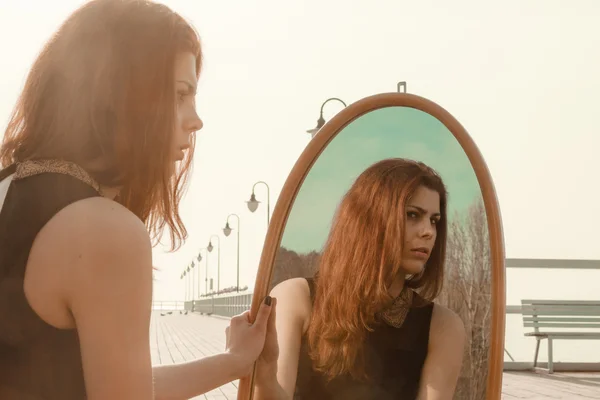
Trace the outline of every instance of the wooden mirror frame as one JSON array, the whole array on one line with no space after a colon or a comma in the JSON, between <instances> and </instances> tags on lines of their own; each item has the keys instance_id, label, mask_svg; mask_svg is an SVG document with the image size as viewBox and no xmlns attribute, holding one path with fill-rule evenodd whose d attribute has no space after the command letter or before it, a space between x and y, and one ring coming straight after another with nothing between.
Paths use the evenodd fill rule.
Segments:
<instances>
[{"instance_id":1,"label":"wooden mirror frame","mask_svg":"<svg viewBox=\"0 0 600 400\"><path fill-rule=\"evenodd\" d=\"M433 102L417 95L402 93L383 93L364 98L346 107L323 126L303 151L286 180L276 204L267 233L260 260L250 313L250 318L253 322L261 303L268 294L276 257L289 215L298 192L313 165L330 142L351 122L370 112L386 107L409 107L425 112L440 121L454 136L467 156L474 171L481 189L486 213L489 233L492 284L491 291L491 329L486 396L486 400L501 400L505 326L505 256L501 216L495 190L490 173L484 160L476 145L462 125L447 111ZM237 400L249 400L253 392L254 371L251 377L240 379Z\"/></svg>"}]
</instances>

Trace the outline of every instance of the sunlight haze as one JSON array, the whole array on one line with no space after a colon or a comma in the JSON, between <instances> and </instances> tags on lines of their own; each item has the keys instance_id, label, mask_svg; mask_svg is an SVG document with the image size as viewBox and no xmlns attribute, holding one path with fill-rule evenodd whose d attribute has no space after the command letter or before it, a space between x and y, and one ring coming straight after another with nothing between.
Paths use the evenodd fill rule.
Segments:
<instances>
[{"instance_id":1,"label":"sunlight haze","mask_svg":"<svg viewBox=\"0 0 600 400\"><path fill-rule=\"evenodd\" d=\"M221 288L235 285L236 232L226 238L221 231L230 213L241 216L241 284L252 288L266 230L266 187L256 186L256 197L263 202L254 214L246 207L254 182L261 180L270 184L272 212L287 175L311 137L305 130L315 127L320 105L328 97L339 97L348 104L375 93L395 91L398 80L408 81L408 92L426 97L444 107L464 125L482 152L494 181L502 213L507 258L553 258L600 259L597 232L600 218L596 207L600 193L596 184L600 161L598 156L600 123L596 114L600 101L600 29L600 1L510 0L494 3L471 0L435 1L381 0L367 2L332 0L274 1L164 1L193 23L201 35L205 58L197 98L199 113L205 124L199 133L191 182L181 207L190 237L181 249L171 254L161 247L154 249L154 264L158 269L154 298L183 300L184 287L180 274L207 244L211 235L219 234L221 247ZM2 132L31 64L46 40L82 1L64 0L57 2L0 0L0 125ZM332 102L325 107L326 120L340 110L341 104ZM210 256L210 268L217 266L215 249ZM234 218L230 227L238 228Z\"/></svg>"}]
</instances>

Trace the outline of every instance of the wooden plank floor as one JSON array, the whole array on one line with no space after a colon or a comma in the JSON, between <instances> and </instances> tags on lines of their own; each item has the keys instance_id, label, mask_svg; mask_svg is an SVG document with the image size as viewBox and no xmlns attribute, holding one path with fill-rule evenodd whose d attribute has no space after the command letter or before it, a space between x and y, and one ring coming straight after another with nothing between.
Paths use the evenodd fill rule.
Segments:
<instances>
[{"instance_id":1,"label":"wooden plank floor","mask_svg":"<svg viewBox=\"0 0 600 400\"><path fill-rule=\"evenodd\" d=\"M506 371L503 376L503 400L511 400L522 399L531 400L554 399L579 400L600 399L600 373L568 373L556 372L552 375L542 372L538 373L532 372L510 372Z\"/></svg>"},{"instance_id":2,"label":"wooden plank floor","mask_svg":"<svg viewBox=\"0 0 600 400\"><path fill-rule=\"evenodd\" d=\"M176 310L171 315L161 316L160 312L156 311L152 313L151 332L151 348L153 365L167 365L189 361L223 352L225 348L225 329L229 324L228 320L194 314L182 315ZM195 397L192 399L215 400L236 400L238 381L234 381L203 395Z\"/></svg>"},{"instance_id":3,"label":"wooden plank floor","mask_svg":"<svg viewBox=\"0 0 600 400\"><path fill-rule=\"evenodd\" d=\"M229 325L229 320L213 317L202 316L198 314L181 315L177 310L170 315L160 316L160 311L155 311L152 318L151 331L151 344L153 364L170 364L189 361L222 352L225 347L225 328ZM550 375L544 373L522 372L505 372L503 378L502 400L514 400L518 399L533 400L552 399L579 400L600 399L600 373L557 373ZM195 399L211 400L215 399L224 400L236 400L238 382L234 381Z\"/></svg>"}]
</instances>

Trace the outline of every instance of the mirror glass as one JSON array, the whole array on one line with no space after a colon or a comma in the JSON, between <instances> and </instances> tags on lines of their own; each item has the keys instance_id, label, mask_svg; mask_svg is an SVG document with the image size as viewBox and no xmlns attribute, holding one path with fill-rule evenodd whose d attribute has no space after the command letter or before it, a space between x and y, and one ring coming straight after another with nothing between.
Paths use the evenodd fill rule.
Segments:
<instances>
[{"instance_id":1,"label":"mirror glass","mask_svg":"<svg viewBox=\"0 0 600 400\"><path fill-rule=\"evenodd\" d=\"M321 257L325 248L342 199L363 172L380 161L395 158L419 161L436 171L442 179L448 193L446 216L447 226L443 289L433 302L448 308L460 317L464 326L465 346L454 398L476 400L486 398L487 362L490 343L491 281L490 245L486 215L481 189L470 161L453 134L436 118L416 108L394 106L377 109L362 115L347 125L335 136L318 157L303 181L291 208L280 243L272 273L269 290L295 278L313 278L320 270ZM427 323L410 317L411 309L399 328L391 328L400 331L405 328L416 332L399 334L398 344L388 344L387 354L375 356L370 367L379 383L365 384L353 384L338 377L325 387L336 395L328 398L368 398L362 396L377 395L369 398L397 398L398 392L407 393L419 386L423 362L415 362L408 368L395 363L394 358L414 359L427 341L423 341L423 332L430 332ZM308 351L307 332L303 330L295 394L296 399L315 398L314 362L304 354ZM383 323L375 326L375 330L390 329L390 324ZM428 205L427 199L417 199L418 191L411 197ZM419 215L408 213L404 217L419 219ZM315 287L329 284L316 279ZM434 248L440 245L440 236L435 240ZM430 261L424 260L426 270ZM279 370L288 366L281 366L281 353ZM410 222L404 227L406 233ZM353 279L362 279L357 275Z\"/></svg>"}]
</instances>

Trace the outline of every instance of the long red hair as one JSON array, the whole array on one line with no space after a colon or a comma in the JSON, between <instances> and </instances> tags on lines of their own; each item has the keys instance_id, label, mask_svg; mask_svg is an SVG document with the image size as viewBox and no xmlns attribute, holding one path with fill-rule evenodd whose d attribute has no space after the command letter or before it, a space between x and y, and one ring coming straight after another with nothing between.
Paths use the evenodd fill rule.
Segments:
<instances>
[{"instance_id":1,"label":"long red hair","mask_svg":"<svg viewBox=\"0 0 600 400\"><path fill-rule=\"evenodd\" d=\"M194 142L177 171L173 173L171 143L176 121L176 103L174 72L176 55L181 52L192 52L196 57L196 71L199 77L202 56L198 34L182 17L163 5L143 0L93 0L78 9L66 20L41 51L31 69L7 127L0 152L0 162L3 167L28 160L43 159L59 159L77 163L102 185L122 188L117 200L144 221L155 240L161 236L165 226L169 226L172 248L177 248L188 235L178 210L183 188L190 168ZM103 160L99 168L97 160Z\"/></svg>"},{"instance_id":2,"label":"long red hair","mask_svg":"<svg viewBox=\"0 0 600 400\"><path fill-rule=\"evenodd\" d=\"M340 203L324 248L317 276L315 301L307 334L309 351L316 370L321 371L329 380L341 374L349 374L358 381L368 379L363 351L366 336L376 323L376 313L382 311L393 300L388 291L395 277L401 272L402 248L404 234L405 208L407 201L420 185L439 192L441 219L437 225L437 239L424 271L417 276L406 277L405 285L418 291L425 300L433 300L439 293L442 287L447 225L445 216L447 196L443 182L435 171L422 163L404 159L395 158L380 161L366 169L356 180Z\"/></svg>"}]
</instances>

